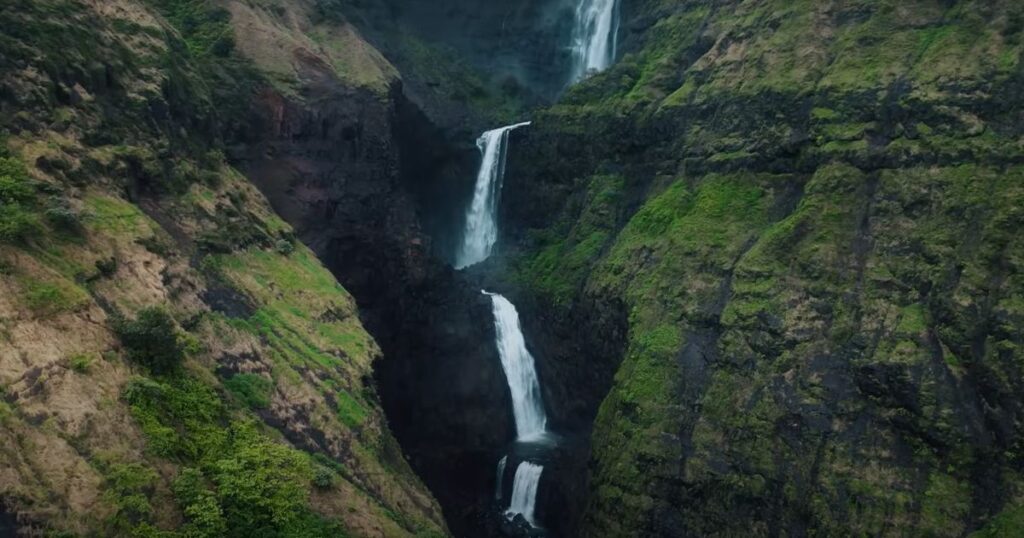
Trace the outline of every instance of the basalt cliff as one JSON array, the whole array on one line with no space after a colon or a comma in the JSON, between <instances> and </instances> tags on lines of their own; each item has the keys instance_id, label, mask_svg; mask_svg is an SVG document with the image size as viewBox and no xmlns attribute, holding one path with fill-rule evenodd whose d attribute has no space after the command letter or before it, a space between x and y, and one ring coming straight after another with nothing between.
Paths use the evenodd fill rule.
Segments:
<instances>
[{"instance_id":1,"label":"basalt cliff","mask_svg":"<svg viewBox=\"0 0 1024 538\"><path fill-rule=\"evenodd\" d=\"M1024 6L1010 0L719 0L622 0L610 2L612 62L581 76L575 55L583 0L0 0L0 536L376 537L1015 536L1024 533L1024 126ZM534 456L521 447L493 300L483 288L514 303L552 444L534 478L532 522L507 513L518 464ZM496 195L497 239L489 259L464 269L453 268L481 164L480 133L529 120L507 134Z\"/></svg>"}]
</instances>

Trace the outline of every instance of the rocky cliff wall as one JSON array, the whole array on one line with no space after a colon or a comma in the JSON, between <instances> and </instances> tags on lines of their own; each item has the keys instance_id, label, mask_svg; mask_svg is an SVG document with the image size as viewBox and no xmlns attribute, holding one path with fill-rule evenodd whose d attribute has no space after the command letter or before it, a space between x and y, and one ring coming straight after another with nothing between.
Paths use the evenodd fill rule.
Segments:
<instances>
[{"instance_id":1,"label":"rocky cliff wall","mask_svg":"<svg viewBox=\"0 0 1024 538\"><path fill-rule=\"evenodd\" d=\"M1021 15L1015 3L941 2L701 2L632 0L623 3L625 54L615 67L578 85L558 104L534 115L534 124L512 151L503 214L506 277L540 299L530 316L569 316L598 302L623 301L629 322L625 352L613 360L614 382L600 406L594 428L587 505L579 533L585 536L696 536L746 534L964 535L990 522L1004 528L1020 507L1019 442L1020 250L1014 236L1021 224ZM579 369L608 367L582 354L568 360Z\"/></svg>"},{"instance_id":2,"label":"rocky cliff wall","mask_svg":"<svg viewBox=\"0 0 1024 538\"><path fill-rule=\"evenodd\" d=\"M438 536L448 534L439 505L410 468L386 421L373 375L382 350L362 326L356 301L297 237L307 229L286 224L254 184L265 186L273 198L276 174L245 174L252 163L272 165L274 152L296 157L272 138L309 138L304 152L285 164L315 172L329 154L342 169L391 154L389 89L397 80L388 63L346 25L314 25L304 5L275 9L242 3L165 2L47 0L0 5L4 36L0 44L2 143L0 150L0 388L0 497L5 531L14 525L21 534L245 536L268 535ZM403 247L401 260L416 259L412 229L394 240ZM376 103L353 120L356 103ZM349 171L360 177L388 165ZM255 33L266 39L260 42L237 39ZM339 181L334 192L359 189Z\"/></svg>"}]
</instances>

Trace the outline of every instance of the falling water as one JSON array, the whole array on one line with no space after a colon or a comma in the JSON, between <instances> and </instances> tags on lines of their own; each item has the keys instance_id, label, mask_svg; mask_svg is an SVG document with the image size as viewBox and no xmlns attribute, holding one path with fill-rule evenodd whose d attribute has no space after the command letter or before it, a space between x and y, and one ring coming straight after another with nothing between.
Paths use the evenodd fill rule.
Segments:
<instances>
[{"instance_id":1,"label":"falling water","mask_svg":"<svg viewBox=\"0 0 1024 538\"><path fill-rule=\"evenodd\" d=\"M495 495L495 499L500 501L502 497L503 484L503 480L507 462L508 456L504 455L498 463L497 470L496 486Z\"/></svg>"},{"instance_id":2,"label":"falling water","mask_svg":"<svg viewBox=\"0 0 1024 538\"><path fill-rule=\"evenodd\" d=\"M535 503L539 481L544 467L525 461L518 466L515 476L510 507L506 512L506 517L512 518L517 514L522 514L531 525L536 525L534 518Z\"/></svg>"},{"instance_id":3,"label":"falling water","mask_svg":"<svg viewBox=\"0 0 1024 538\"><path fill-rule=\"evenodd\" d=\"M572 49L573 55L572 82L577 81L589 73L606 69L616 59L619 21L618 4L620 0L579 0L576 12Z\"/></svg>"},{"instance_id":4,"label":"falling water","mask_svg":"<svg viewBox=\"0 0 1024 538\"><path fill-rule=\"evenodd\" d=\"M526 347L518 313L514 305L503 296L484 291L492 300L496 332L496 342L502 365L512 397L513 411L518 437L521 440L536 438L544 434L546 423L546 418L541 397L540 387L534 364L534 359Z\"/></svg>"},{"instance_id":5,"label":"falling water","mask_svg":"<svg viewBox=\"0 0 1024 538\"><path fill-rule=\"evenodd\" d=\"M478 263L488 258L497 239L497 211L507 155L508 140L509 132L517 128L529 125L530 121L487 131L477 140L477 145L483 155L483 159L478 173L472 202L467 212L463 240L456 254L455 267L461 269Z\"/></svg>"}]
</instances>

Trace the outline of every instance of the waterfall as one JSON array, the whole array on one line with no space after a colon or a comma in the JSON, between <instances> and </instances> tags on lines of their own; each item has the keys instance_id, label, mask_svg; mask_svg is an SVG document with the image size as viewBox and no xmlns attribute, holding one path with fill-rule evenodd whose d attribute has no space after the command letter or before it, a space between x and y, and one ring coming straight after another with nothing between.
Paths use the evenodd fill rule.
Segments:
<instances>
[{"instance_id":1,"label":"waterfall","mask_svg":"<svg viewBox=\"0 0 1024 538\"><path fill-rule=\"evenodd\" d=\"M611 65L616 56L619 24L619 0L580 0L577 7L572 46L573 60L572 82L577 81L592 72L604 70Z\"/></svg>"},{"instance_id":2,"label":"waterfall","mask_svg":"<svg viewBox=\"0 0 1024 538\"><path fill-rule=\"evenodd\" d=\"M517 514L522 514L531 525L535 525L534 514L537 491L543 467L524 460L518 467L515 475L511 503L509 508L506 512L506 517L511 519Z\"/></svg>"},{"instance_id":3,"label":"waterfall","mask_svg":"<svg viewBox=\"0 0 1024 538\"><path fill-rule=\"evenodd\" d=\"M492 300L497 346L502 365L512 397L513 411L518 437L521 440L539 437L545 432L546 418L541 397L540 386L534 364L534 359L526 347L518 313L514 305L503 296L484 291Z\"/></svg>"},{"instance_id":4,"label":"waterfall","mask_svg":"<svg viewBox=\"0 0 1024 538\"><path fill-rule=\"evenodd\" d=\"M495 493L495 499L500 501L503 493L503 480L507 462L508 456L506 455L499 460L497 468L496 488Z\"/></svg>"},{"instance_id":5,"label":"waterfall","mask_svg":"<svg viewBox=\"0 0 1024 538\"><path fill-rule=\"evenodd\" d=\"M455 269L462 269L480 262L488 258L497 239L497 213L507 154L509 132L517 128L529 125L530 121L486 131L476 142L482 154L483 158L477 177L473 198L467 213L462 242L456 254Z\"/></svg>"}]
</instances>

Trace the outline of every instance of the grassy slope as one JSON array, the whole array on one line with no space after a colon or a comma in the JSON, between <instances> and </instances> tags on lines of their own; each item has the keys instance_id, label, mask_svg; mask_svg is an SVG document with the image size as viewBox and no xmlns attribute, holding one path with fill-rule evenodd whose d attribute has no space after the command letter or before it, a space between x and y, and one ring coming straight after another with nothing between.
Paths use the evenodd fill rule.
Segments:
<instances>
[{"instance_id":1,"label":"grassy slope","mask_svg":"<svg viewBox=\"0 0 1024 538\"><path fill-rule=\"evenodd\" d=\"M0 313L0 387L4 396L0 409L0 499L28 525L73 534L191 536L445 535L439 508L408 467L388 430L369 378L379 349L357 320L354 301L270 209L262 195L225 163L210 135L215 110L231 113L221 100L243 101L249 84L260 84L260 75L223 45L228 19L201 2L163 3L172 24L197 16L203 25L185 25L184 41L147 5L130 0L95 4L66 0L19 2L0 9L3 27L17 29L0 39L4 83L3 158L0 187ZM115 334L112 315L131 316L150 305L166 308L178 322L179 340L189 355L182 370L158 376L127 360Z\"/></svg>"},{"instance_id":2,"label":"grassy slope","mask_svg":"<svg viewBox=\"0 0 1024 538\"><path fill-rule=\"evenodd\" d=\"M651 16L635 50L613 69L582 84L534 121L541 138L571 140L557 158L576 164L575 196L549 228L532 232L533 245L514 260L517 279L565 305L581 293L622 296L631 309L628 351L595 425L591 494L584 531L589 536L623 536L683 529L696 535L766 534L804 527L826 535L920 534L958 536L1022 500L1018 420L1024 291L1019 275L1024 254L1014 237L1022 222L1021 133L1008 120L1021 67L1022 9L1014 3L954 2L730 2L715 9L702 2L643 1L637 9ZM638 209L629 200L645 191ZM1006 527L1010 514L992 524Z\"/></svg>"}]
</instances>

